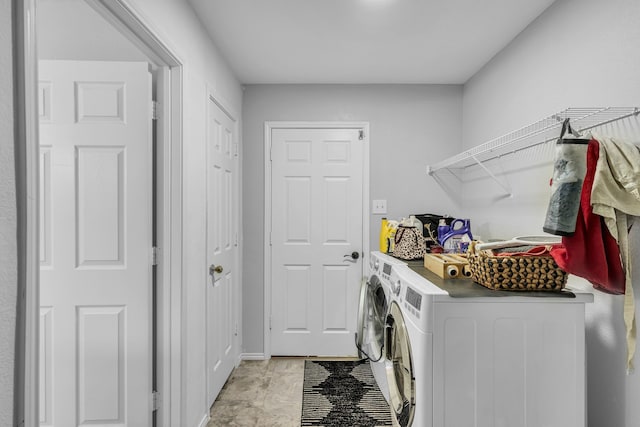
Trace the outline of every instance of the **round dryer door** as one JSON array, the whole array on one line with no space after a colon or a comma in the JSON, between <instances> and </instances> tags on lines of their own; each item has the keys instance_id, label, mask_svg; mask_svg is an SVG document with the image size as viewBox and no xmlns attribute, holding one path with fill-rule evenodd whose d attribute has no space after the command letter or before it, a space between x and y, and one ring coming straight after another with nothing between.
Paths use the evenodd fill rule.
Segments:
<instances>
[{"instance_id":1,"label":"round dryer door","mask_svg":"<svg viewBox=\"0 0 640 427\"><path fill-rule=\"evenodd\" d=\"M364 326L366 319L367 302L366 304L369 282L367 281L362 283L360 291L357 322L356 337L356 346L359 353L358 355L361 359L367 356L363 353L364 338L364 333L365 331Z\"/></svg>"},{"instance_id":2,"label":"round dryer door","mask_svg":"<svg viewBox=\"0 0 640 427\"><path fill-rule=\"evenodd\" d=\"M410 340L401 310L398 304L394 301L391 305L387 316L385 341L388 363L386 369L389 388L391 409L397 422L400 427L406 427L412 424L415 408L415 378L413 367Z\"/></svg>"},{"instance_id":3,"label":"round dryer door","mask_svg":"<svg viewBox=\"0 0 640 427\"><path fill-rule=\"evenodd\" d=\"M361 290L358 323L357 347L360 353L360 357L366 357L375 362L381 360L383 356L385 318L387 313L387 301L383 287L378 277L374 275L371 279L364 284Z\"/></svg>"}]
</instances>

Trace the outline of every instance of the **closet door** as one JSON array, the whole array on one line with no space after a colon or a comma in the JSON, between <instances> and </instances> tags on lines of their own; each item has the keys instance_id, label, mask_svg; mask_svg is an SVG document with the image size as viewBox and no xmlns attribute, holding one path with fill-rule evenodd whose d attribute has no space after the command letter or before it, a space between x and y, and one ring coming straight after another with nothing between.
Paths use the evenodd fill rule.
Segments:
<instances>
[{"instance_id":1,"label":"closet door","mask_svg":"<svg viewBox=\"0 0 640 427\"><path fill-rule=\"evenodd\" d=\"M207 261L206 306L207 320L206 324L207 338L207 386L208 404L212 404L231 372L239 353L237 335L237 301L239 293L238 254L238 175L236 122L210 97L208 108L207 167Z\"/></svg>"},{"instance_id":2,"label":"closet door","mask_svg":"<svg viewBox=\"0 0 640 427\"><path fill-rule=\"evenodd\" d=\"M41 308L40 383L41 425L67 426L88 425L149 426L151 422L152 362L152 298L151 294L152 198L151 78L147 63L119 62L41 61L39 65L40 81L40 140L41 144L40 197L40 242L41 254L40 294Z\"/></svg>"},{"instance_id":3,"label":"closet door","mask_svg":"<svg viewBox=\"0 0 640 427\"><path fill-rule=\"evenodd\" d=\"M272 129L271 142L272 179L271 270L272 297L271 302L271 347L273 355L313 355L356 356L354 337L357 325L358 298L363 271L361 251L363 247L363 177L364 149L360 129L280 129Z\"/></svg>"}]
</instances>

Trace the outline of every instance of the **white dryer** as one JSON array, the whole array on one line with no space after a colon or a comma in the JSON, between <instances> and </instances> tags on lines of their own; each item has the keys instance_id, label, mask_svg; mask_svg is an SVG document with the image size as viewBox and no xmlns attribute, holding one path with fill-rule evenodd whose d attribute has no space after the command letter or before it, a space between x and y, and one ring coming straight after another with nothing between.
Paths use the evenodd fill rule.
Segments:
<instances>
[{"instance_id":1,"label":"white dryer","mask_svg":"<svg viewBox=\"0 0 640 427\"><path fill-rule=\"evenodd\" d=\"M393 266L390 272L391 297L385 323L385 339L384 350L391 411L397 426L431 427L466 426L488 427L524 425L558 427L580 427L585 425L585 378L584 305L594 300L592 294L576 293L573 298L520 296L516 294L501 296L492 293L487 297L452 297L436 279L428 279L405 264Z\"/></svg>"},{"instance_id":2,"label":"white dryer","mask_svg":"<svg viewBox=\"0 0 640 427\"><path fill-rule=\"evenodd\" d=\"M356 343L360 357L369 359L373 375L385 399L389 402L389 389L387 385L384 344L384 331L387 313L391 297L391 287L390 276L394 266L407 266L404 262L379 252L372 252L369 261L369 277L361 286Z\"/></svg>"}]
</instances>

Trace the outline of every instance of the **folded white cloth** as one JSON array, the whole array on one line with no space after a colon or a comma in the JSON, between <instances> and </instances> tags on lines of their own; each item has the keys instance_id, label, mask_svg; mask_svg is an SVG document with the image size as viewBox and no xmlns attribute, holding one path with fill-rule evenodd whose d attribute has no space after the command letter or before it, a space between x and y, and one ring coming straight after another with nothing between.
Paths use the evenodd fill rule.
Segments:
<instances>
[{"instance_id":1,"label":"folded white cloth","mask_svg":"<svg viewBox=\"0 0 640 427\"><path fill-rule=\"evenodd\" d=\"M634 145L620 139L602 136L594 133L592 137L600 143L599 157L595 173L591 196L591 203L594 213L605 218L605 222L613 237L618 241L618 228L616 224L616 209L628 215L640 216L640 150Z\"/></svg>"}]
</instances>

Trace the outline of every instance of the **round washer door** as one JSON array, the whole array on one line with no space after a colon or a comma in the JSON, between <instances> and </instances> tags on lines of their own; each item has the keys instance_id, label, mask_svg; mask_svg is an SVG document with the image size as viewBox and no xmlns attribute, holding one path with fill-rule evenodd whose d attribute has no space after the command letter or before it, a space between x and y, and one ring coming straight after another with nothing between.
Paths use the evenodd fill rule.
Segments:
<instances>
[{"instance_id":1,"label":"round washer door","mask_svg":"<svg viewBox=\"0 0 640 427\"><path fill-rule=\"evenodd\" d=\"M401 310L398 304L394 300L391 304L386 320L386 328L385 341L387 362L386 371L389 388L391 412L400 427L411 426L414 417L415 407L415 378L413 367L410 340Z\"/></svg>"},{"instance_id":2,"label":"round washer door","mask_svg":"<svg viewBox=\"0 0 640 427\"><path fill-rule=\"evenodd\" d=\"M387 312L387 301L383 287L378 277L374 275L361 287L358 323L357 346L360 353L360 357L366 357L375 363L383 358L385 319Z\"/></svg>"}]
</instances>

